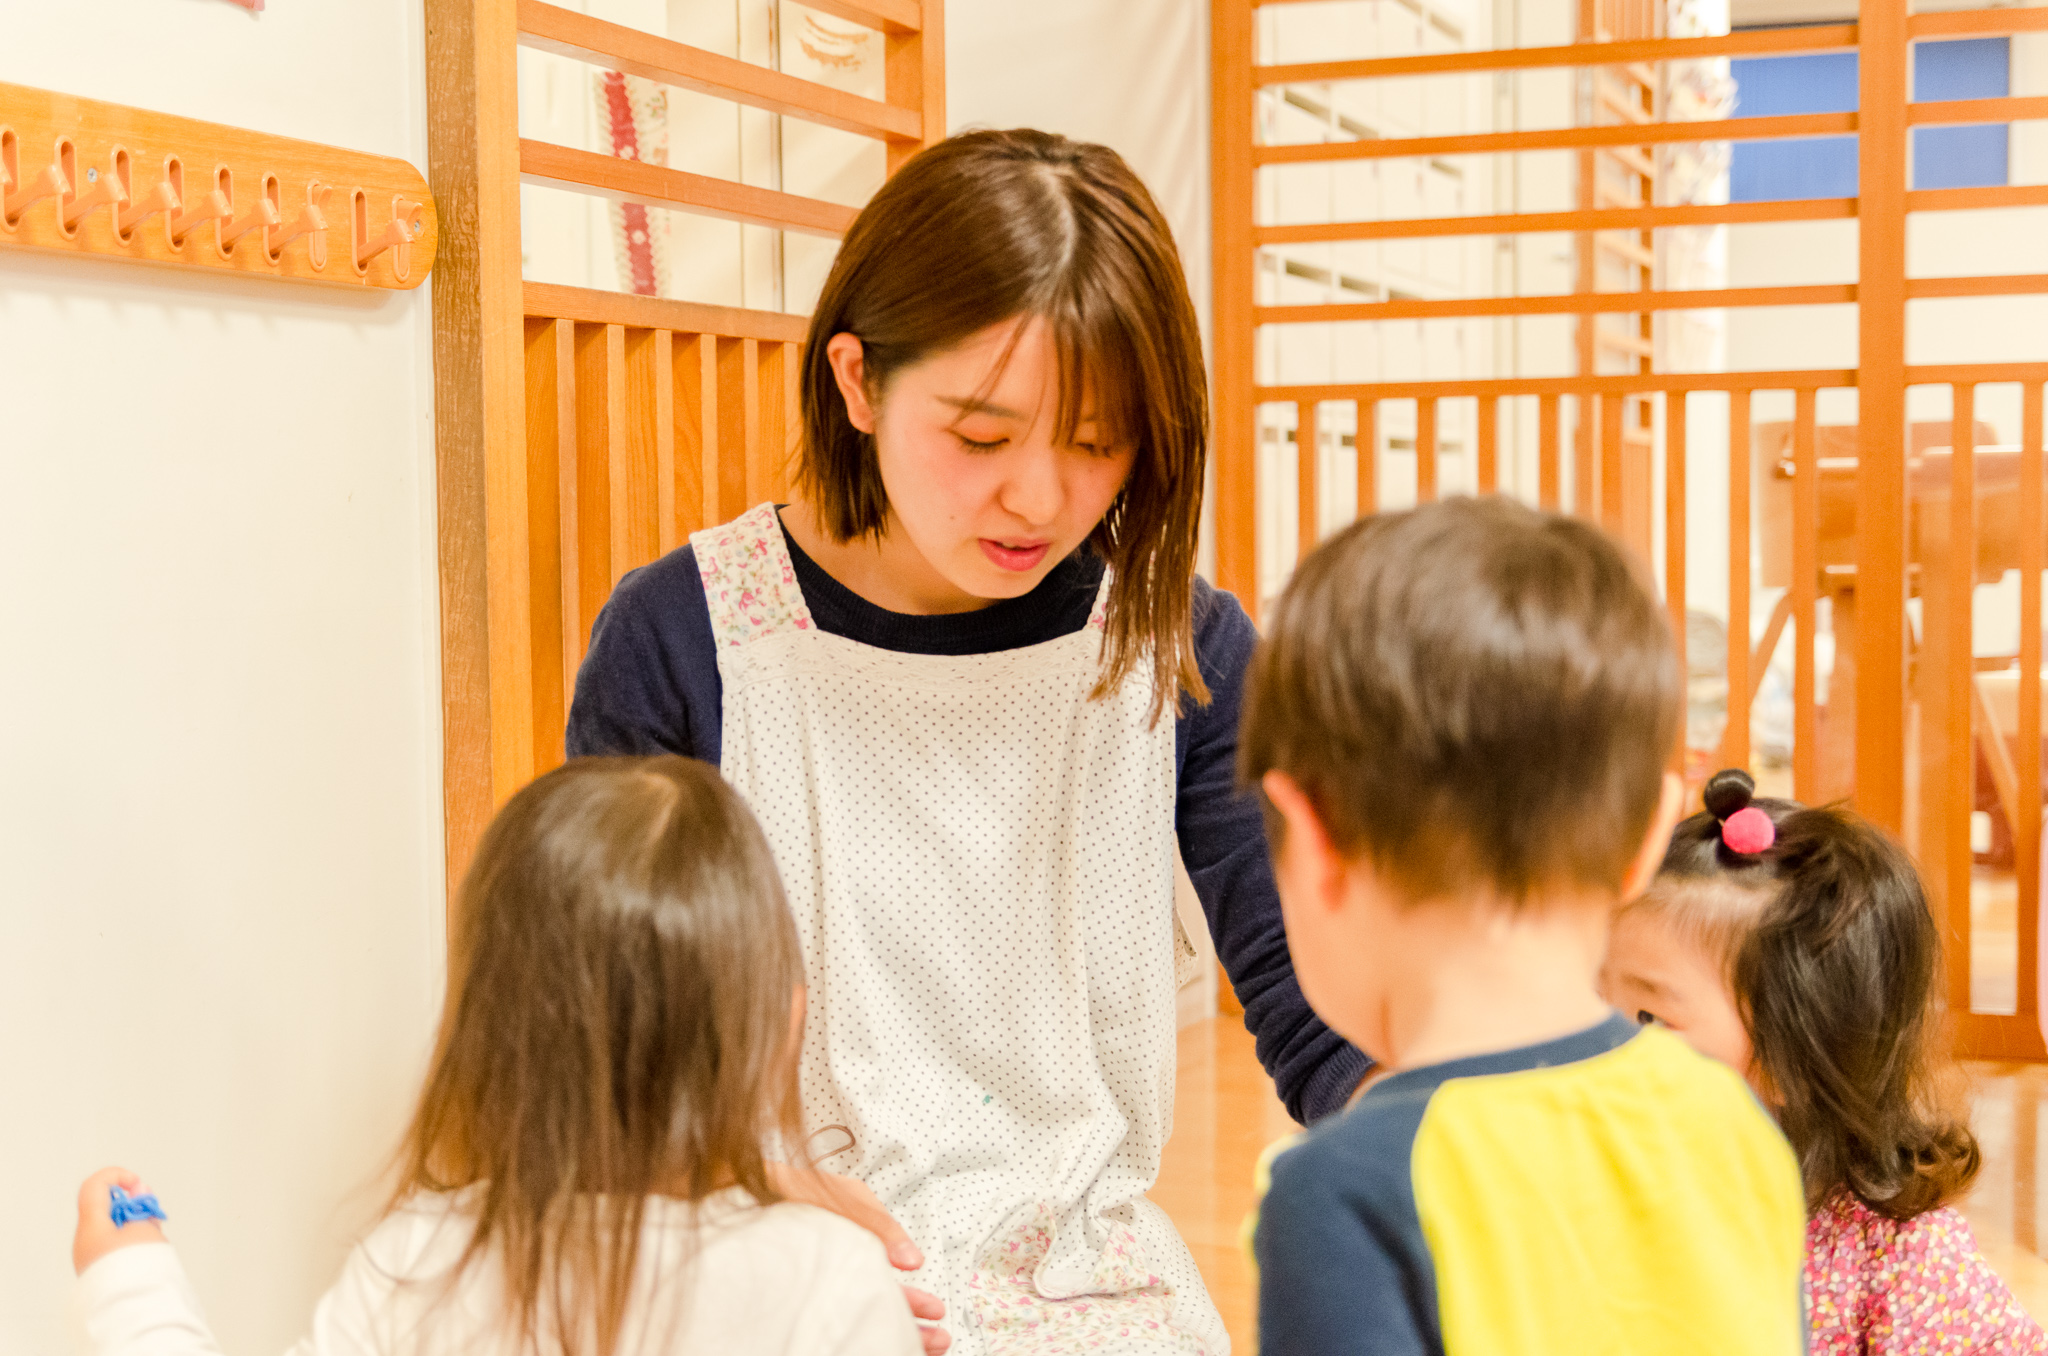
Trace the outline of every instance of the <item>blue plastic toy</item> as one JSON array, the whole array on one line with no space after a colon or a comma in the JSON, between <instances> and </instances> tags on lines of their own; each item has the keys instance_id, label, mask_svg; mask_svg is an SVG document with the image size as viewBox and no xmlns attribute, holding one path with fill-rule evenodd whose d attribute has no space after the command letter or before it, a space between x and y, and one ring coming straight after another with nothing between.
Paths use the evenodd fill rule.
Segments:
<instances>
[{"instance_id":1,"label":"blue plastic toy","mask_svg":"<svg viewBox=\"0 0 2048 1356\"><path fill-rule=\"evenodd\" d=\"M153 1192L131 1196L122 1188L115 1186L110 1189L111 1206L110 1213L112 1221L117 1228L137 1220L150 1219L165 1221L167 1216Z\"/></svg>"}]
</instances>

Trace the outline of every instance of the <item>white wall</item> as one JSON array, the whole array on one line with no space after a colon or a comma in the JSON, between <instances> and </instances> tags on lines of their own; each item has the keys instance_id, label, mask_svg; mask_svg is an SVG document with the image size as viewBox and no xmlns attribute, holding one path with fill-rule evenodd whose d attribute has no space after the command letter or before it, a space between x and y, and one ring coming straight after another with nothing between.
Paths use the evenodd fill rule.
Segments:
<instances>
[{"instance_id":1,"label":"white wall","mask_svg":"<svg viewBox=\"0 0 2048 1356\"><path fill-rule=\"evenodd\" d=\"M0 251L0 834L0 1351L19 1356L62 1352L76 1183L110 1160L136 1168L163 1194L181 1251L228 1351L281 1350L302 1328L369 1205L359 1193L398 1131L429 1041L443 967L429 314L427 291L372 296ZM425 161L422 13L416 0L276 1L259 17L217 0L103 0L87 6L8 4L0 38L0 78Z\"/></svg>"}]
</instances>

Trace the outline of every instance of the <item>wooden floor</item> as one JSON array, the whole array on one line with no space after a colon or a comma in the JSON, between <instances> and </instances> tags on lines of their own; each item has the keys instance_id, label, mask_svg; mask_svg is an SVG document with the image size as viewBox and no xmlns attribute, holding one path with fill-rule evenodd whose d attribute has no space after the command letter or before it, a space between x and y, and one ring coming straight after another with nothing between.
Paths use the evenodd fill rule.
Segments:
<instances>
[{"instance_id":1,"label":"wooden floor","mask_svg":"<svg viewBox=\"0 0 2048 1356\"><path fill-rule=\"evenodd\" d=\"M1237 1356L1253 1352L1253 1286L1239 1234L1252 1200L1252 1169L1263 1147L1294 1129L1253 1056L1252 1041L1236 1016L1225 1016L1188 1026L1181 1031L1175 1127L1153 1197L1172 1216L1189 1245L1230 1332ZM1975 1090L1974 1123L1985 1153L1985 1168L1964 1207L1987 1257L2033 1315L2048 1319L2048 1263L2040 1256L2038 1160L2040 1134L2048 1119L2038 1113L2048 1093L2048 1066L1976 1064L1969 1068Z\"/></svg>"}]
</instances>

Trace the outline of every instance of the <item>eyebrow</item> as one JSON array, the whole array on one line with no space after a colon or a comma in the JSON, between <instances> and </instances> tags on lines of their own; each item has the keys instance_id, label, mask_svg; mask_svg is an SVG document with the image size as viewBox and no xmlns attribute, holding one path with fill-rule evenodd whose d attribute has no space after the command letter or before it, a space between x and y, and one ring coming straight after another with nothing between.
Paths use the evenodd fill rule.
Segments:
<instances>
[{"instance_id":1,"label":"eyebrow","mask_svg":"<svg viewBox=\"0 0 2048 1356\"><path fill-rule=\"evenodd\" d=\"M977 399L940 396L941 402L954 407L963 415L980 413L1006 419L1025 419L1025 414L1008 407Z\"/></svg>"},{"instance_id":2,"label":"eyebrow","mask_svg":"<svg viewBox=\"0 0 2048 1356\"><path fill-rule=\"evenodd\" d=\"M1672 993L1670 988L1651 978L1633 970L1622 970L1618 977L1638 985L1655 995L1669 997Z\"/></svg>"}]
</instances>

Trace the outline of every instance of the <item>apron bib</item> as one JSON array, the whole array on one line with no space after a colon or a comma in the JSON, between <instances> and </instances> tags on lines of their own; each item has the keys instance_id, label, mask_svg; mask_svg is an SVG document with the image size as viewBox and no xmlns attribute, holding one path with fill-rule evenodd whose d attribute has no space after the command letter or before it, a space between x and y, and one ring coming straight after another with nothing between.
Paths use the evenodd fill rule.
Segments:
<instances>
[{"instance_id":1,"label":"apron bib","mask_svg":"<svg viewBox=\"0 0 2048 1356\"><path fill-rule=\"evenodd\" d=\"M1147 1199L1171 1125L1179 945L1173 901L1174 723L1148 727L1150 684L1138 679L1093 702L1108 578L1082 631L1023 649L962 657L894 653L817 630L798 587L772 503L692 538L706 590L723 685L722 772L758 816L773 850L803 943L810 996L800 1072L805 1121L818 1152L852 1144L821 1165L863 1180L925 1251L926 1267L906 1279L941 1296L960 1356L1063 1356L1067 1353L1227 1353L1228 1341L1190 1255L1164 1213Z\"/></svg>"}]
</instances>

